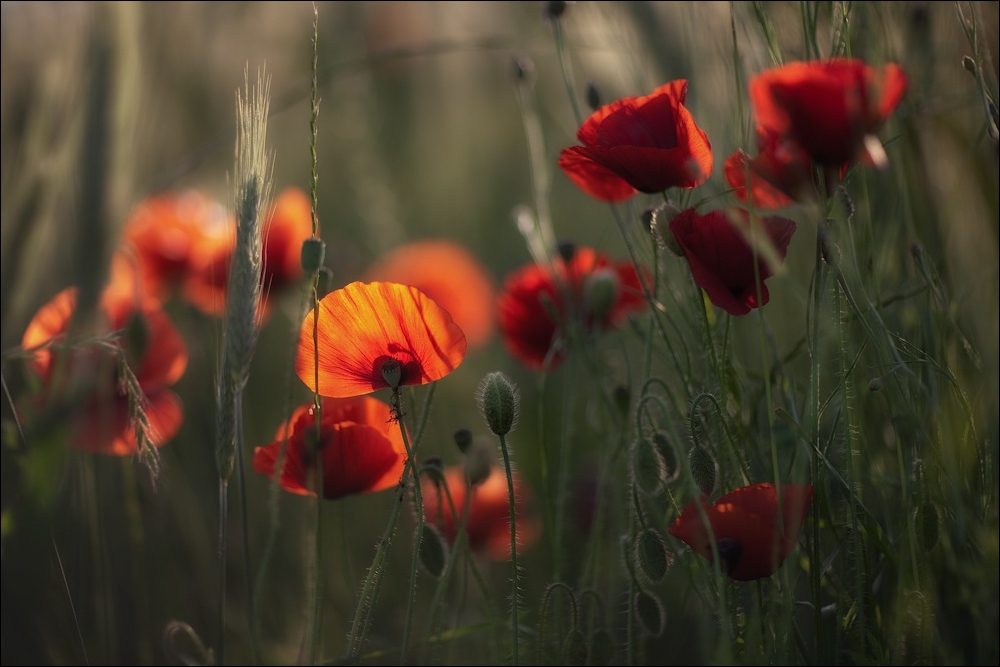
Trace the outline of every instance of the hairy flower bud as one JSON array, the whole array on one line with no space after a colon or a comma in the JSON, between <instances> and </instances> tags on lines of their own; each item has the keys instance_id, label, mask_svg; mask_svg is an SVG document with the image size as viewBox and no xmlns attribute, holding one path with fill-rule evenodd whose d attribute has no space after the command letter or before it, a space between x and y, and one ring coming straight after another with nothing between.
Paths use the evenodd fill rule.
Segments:
<instances>
[{"instance_id":1,"label":"hairy flower bud","mask_svg":"<svg viewBox=\"0 0 1000 667\"><path fill-rule=\"evenodd\" d=\"M496 371L485 375L478 388L477 397L484 416L491 430L497 435L503 436L510 432L514 427L519 409L519 395L516 387L507 377L504 373Z\"/></svg>"}]
</instances>

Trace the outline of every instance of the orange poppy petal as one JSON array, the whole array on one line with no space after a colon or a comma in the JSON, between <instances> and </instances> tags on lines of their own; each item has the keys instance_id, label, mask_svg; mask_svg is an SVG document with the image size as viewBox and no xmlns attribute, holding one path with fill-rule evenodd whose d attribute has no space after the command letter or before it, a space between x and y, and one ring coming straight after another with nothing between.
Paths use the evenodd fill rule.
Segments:
<instances>
[{"instance_id":1,"label":"orange poppy petal","mask_svg":"<svg viewBox=\"0 0 1000 667\"><path fill-rule=\"evenodd\" d=\"M265 234L263 249L263 281L265 288L276 289L298 280L304 273L301 262L301 249L303 241L312 235L312 210L310 198L300 188L290 187L283 190L273 203Z\"/></svg>"},{"instance_id":2,"label":"orange poppy petal","mask_svg":"<svg viewBox=\"0 0 1000 667\"><path fill-rule=\"evenodd\" d=\"M492 331L494 292L493 282L479 260L464 248L453 242L441 239L419 241L399 246L383 256L364 273L366 280L392 282L416 287L446 310L465 334L469 348L479 347L487 341Z\"/></svg>"},{"instance_id":3,"label":"orange poppy petal","mask_svg":"<svg viewBox=\"0 0 1000 667\"><path fill-rule=\"evenodd\" d=\"M128 400L114 395L102 401L96 396L82 407L74 422L71 445L75 448L93 453L123 456L135 454L137 450L135 435L135 426L130 419ZM144 410L149 423L151 443L155 446L162 446L176 435L183 420L183 411L181 401L172 391L162 391L148 397Z\"/></svg>"},{"instance_id":4,"label":"orange poppy petal","mask_svg":"<svg viewBox=\"0 0 1000 667\"><path fill-rule=\"evenodd\" d=\"M319 383L316 387L314 365L317 356L313 336L316 308L307 315L301 329L296 364L296 372L309 388L323 396L342 397L361 395L389 386L381 372L382 364L390 360L397 360L403 368L400 384L422 384L438 380L457 368L464 357L467 345L464 334L445 310L415 287L383 282L368 283L354 282L327 295L319 304L318 353Z\"/></svg>"}]
</instances>

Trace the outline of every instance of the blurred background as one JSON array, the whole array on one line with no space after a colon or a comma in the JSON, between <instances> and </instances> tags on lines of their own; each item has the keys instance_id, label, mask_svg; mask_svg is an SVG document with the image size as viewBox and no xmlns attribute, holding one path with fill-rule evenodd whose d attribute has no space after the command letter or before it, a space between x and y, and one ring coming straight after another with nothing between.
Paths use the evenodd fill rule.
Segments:
<instances>
[{"instance_id":1,"label":"blurred background","mask_svg":"<svg viewBox=\"0 0 1000 667\"><path fill-rule=\"evenodd\" d=\"M129 210L151 195L196 189L229 206L235 132L235 93L261 69L271 78L268 141L274 152L274 190L310 186L310 92L313 6L306 2L2 2L0 93L0 256L3 369L3 664L176 663L197 652L174 623L187 624L208 646L214 642L218 598L217 483L213 444L219 323L176 299L166 306L188 345L190 364L176 388L186 407L182 431L161 450L163 469L155 484L136 461L74 452L49 431L23 424L32 440L22 446L13 411L35 388L17 349L30 318L56 293L69 285L100 285ZM451 238L479 258L495 285L531 259L513 212L536 202L513 59L528 68L551 184L548 200L556 235L625 260L627 251L609 210L581 193L555 166L560 149L576 144L577 123L542 2L319 2L318 212L332 289L357 279L382 254L402 243L427 238ZM911 78L907 98L882 136L891 160L888 172L870 173L865 183L879 235L869 260L883 271L885 293L904 290L915 273L909 260L911 244L922 243L952 297L949 314L981 358L981 371L959 373L994 457L997 440L998 294L997 142L988 132L988 105L961 60L973 50L952 2L852 3L851 54L874 64L897 61ZM604 102L644 94L672 79L689 79L688 107L713 144L714 174L690 201L724 195L723 160L743 144L749 122L748 77L773 65L755 10L766 14L786 62L804 57L799 2L735 3L712 2L572 2L561 19L579 105L589 83ZM458 461L451 435L458 427L488 435L471 394L485 372L503 369L523 390L522 422L510 441L528 481L538 482L535 376L515 362L495 334L438 387L422 454ZM327 506L322 656L340 655L361 580L394 494L347 497ZM269 662L295 662L307 616L312 500L282 495L279 544L264 588L264 641ZM245 400L247 447L267 445L291 405L308 401L308 392L291 370L301 300L288 293L261 331ZM779 351L788 352L802 333L816 222L805 221L788 252L788 271L772 281L769 314ZM369 640L375 648L397 641L409 564L413 522L404 515L381 596ZM229 594L232 662L247 660L239 532L234 524ZM960 4L978 18L986 78L996 82L998 2ZM266 532L267 480L248 470L252 548L256 554ZM549 560L540 547L525 553L524 599L537 606ZM482 567L500 609L509 591L506 564ZM658 199L641 195L624 207L630 220ZM473 637L452 650L474 663L481 658ZM690 657L679 632L662 647ZM984 595L996 596L996 549L991 568ZM820 3L819 18L829 22L837 3ZM734 344L736 359L756 352ZM675 261L667 270L681 276L686 267ZM563 409L558 388L551 409ZM996 494L990 500L995 536Z\"/></svg>"}]
</instances>

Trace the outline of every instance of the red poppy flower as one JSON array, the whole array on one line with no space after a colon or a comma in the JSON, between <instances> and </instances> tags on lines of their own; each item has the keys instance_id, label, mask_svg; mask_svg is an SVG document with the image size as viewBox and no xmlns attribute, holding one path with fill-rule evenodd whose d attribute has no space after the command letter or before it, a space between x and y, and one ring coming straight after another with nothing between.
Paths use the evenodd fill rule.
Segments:
<instances>
[{"instance_id":1,"label":"red poppy flower","mask_svg":"<svg viewBox=\"0 0 1000 667\"><path fill-rule=\"evenodd\" d=\"M458 244L445 240L425 240L399 246L383 256L366 271L365 280L392 282L416 287L448 312L464 333L470 348L479 347L487 341L492 331L494 290L492 281L478 259Z\"/></svg>"},{"instance_id":2,"label":"red poppy flower","mask_svg":"<svg viewBox=\"0 0 1000 667\"><path fill-rule=\"evenodd\" d=\"M752 159L742 150L738 150L727 159L724 166L725 177L739 199L744 202L748 201L746 183L748 172L750 181L750 190L754 206L762 209L777 208L816 197L816 169L811 159L797 144L772 133L758 134L758 155ZM838 173L833 169L832 174Z\"/></svg>"},{"instance_id":3,"label":"red poppy flower","mask_svg":"<svg viewBox=\"0 0 1000 667\"><path fill-rule=\"evenodd\" d=\"M269 311L268 295L298 281L303 275L300 255L303 242L312 235L311 203L307 195L299 188L285 188L271 206L264 231L262 251L261 283L264 291L261 301L261 318L265 317ZM220 315L225 312L228 271L235 245L235 222L231 222L217 234L205 236L192 252L190 272L184 285L185 298L204 312L213 315Z\"/></svg>"},{"instance_id":4,"label":"red poppy flower","mask_svg":"<svg viewBox=\"0 0 1000 667\"><path fill-rule=\"evenodd\" d=\"M705 496L688 504L674 523L669 532L706 558L712 559L711 539L715 540L723 571L735 580L745 581L769 576L777 570L795 547L810 504L813 492L813 485L786 484L781 487L782 514L780 531L777 518L777 495L773 483L763 483L737 489L723 496L710 506ZM711 537L706 529L697 502L700 502L711 528Z\"/></svg>"},{"instance_id":5,"label":"red poppy flower","mask_svg":"<svg viewBox=\"0 0 1000 667\"><path fill-rule=\"evenodd\" d=\"M423 384L440 379L458 367L464 357L467 347L465 336L446 311L415 287L385 282L366 283L354 282L325 296L319 303L318 349L319 387L315 381L316 346L312 337L317 308L310 312L302 323L295 370L308 387L323 396L344 397L366 394L391 385L384 376L383 366L392 362L401 373L398 385Z\"/></svg>"},{"instance_id":6,"label":"red poppy flower","mask_svg":"<svg viewBox=\"0 0 1000 667\"><path fill-rule=\"evenodd\" d=\"M825 61L793 63L758 74L750 81L750 94L757 126L795 141L818 164L837 168L855 161L865 153L876 162L880 162L881 145L870 140L900 102L907 88L907 80L899 65L888 63L880 71L856 59L837 58Z\"/></svg>"},{"instance_id":7,"label":"red poppy flower","mask_svg":"<svg viewBox=\"0 0 1000 667\"><path fill-rule=\"evenodd\" d=\"M757 266L761 282L760 291L761 300L758 305L753 250L748 240L750 233L749 215L744 209L730 208L700 215L693 209L684 210L670 222L670 228L689 263L695 281L708 295L712 303L733 315L742 315L769 302L769 292L764 282L784 259L789 242L796 226L792 220L778 217L755 219L758 229L756 238L758 243Z\"/></svg>"},{"instance_id":8,"label":"red poppy flower","mask_svg":"<svg viewBox=\"0 0 1000 667\"><path fill-rule=\"evenodd\" d=\"M164 194L146 199L132 211L123 229L123 241L134 249L140 265L145 289L152 295L162 298L174 287L184 282L191 271L193 259L203 244L217 245L219 235L228 229L229 217L224 207L195 191L189 191L177 194Z\"/></svg>"},{"instance_id":9,"label":"red poppy flower","mask_svg":"<svg viewBox=\"0 0 1000 667\"><path fill-rule=\"evenodd\" d=\"M627 199L639 191L647 193L661 192L672 187L692 188L704 182L711 173L713 161L709 141L684 105L688 85L686 80L677 80L659 87L651 95L621 99L598 109L580 127L577 136L583 145L564 149L560 154L559 165L578 186L592 196L603 201L617 202Z\"/></svg>"},{"instance_id":10,"label":"red poppy flower","mask_svg":"<svg viewBox=\"0 0 1000 667\"><path fill-rule=\"evenodd\" d=\"M321 451L323 471L323 498L336 499L347 495L377 491L393 487L399 482L405 464L405 449L399 426L391 417L391 411L388 405L370 397L353 397L345 399L324 399L322 403L321 429L317 438L314 407L311 403L297 408L289 420L280 426L272 444L254 449L253 465L256 471L268 476L273 475L281 448L285 443L285 457L279 483L287 492L315 496L317 448Z\"/></svg>"},{"instance_id":11,"label":"red poppy flower","mask_svg":"<svg viewBox=\"0 0 1000 667\"><path fill-rule=\"evenodd\" d=\"M638 275L632 262L613 264L607 257L589 248L576 248L569 263L560 258L554 260L555 275L550 269L534 264L526 265L507 277L498 299L498 316L502 337L509 351L531 369L542 369L547 356L565 334L565 319L568 315L563 286L573 301L574 312L581 315L586 329L597 330L620 323L630 313L644 308L646 304ZM601 282L608 287L595 310L592 297ZM550 360L553 366L559 363L563 355L556 350Z\"/></svg>"},{"instance_id":12,"label":"red poppy flower","mask_svg":"<svg viewBox=\"0 0 1000 667\"><path fill-rule=\"evenodd\" d=\"M141 388L144 412L149 422L151 442L158 446L172 438L179 429L183 416L180 400L169 388L180 378L186 367L188 356L182 339L166 315L150 300L144 300L134 291L135 279L122 277L119 264L111 273L129 284L113 283L105 290L98 308L100 323L96 335L106 335L123 330L138 332L126 338L112 338L111 347L89 343L79 343L64 351L47 348L35 350L28 364L42 380L46 398L57 392L82 396L79 408L72 416L71 446L91 452L121 455L134 454L137 448L129 396L123 389L114 346L123 346L132 372ZM76 288L69 288L61 292L39 310L29 324L22 339L22 349L29 350L48 343L62 343L73 319L76 306Z\"/></svg>"},{"instance_id":13,"label":"red poppy flower","mask_svg":"<svg viewBox=\"0 0 1000 667\"><path fill-rule=\"evenodd\" d=\"M493 467L484 481L473 487L465 528L470 548L497 560L510 559L510 509L506 473L498 467ZM444 470L444 480L451 497L453 508L443 490L438 488L431 479L424 477L422 487L425 520L439 529L449 543L455 540L469 489L463 465ZM512 475L515 496L516 538L519 554L530 547L541 534L541 522L532 511L532 498L527 486L516 470Z\"/></svg>"}]
</instances>

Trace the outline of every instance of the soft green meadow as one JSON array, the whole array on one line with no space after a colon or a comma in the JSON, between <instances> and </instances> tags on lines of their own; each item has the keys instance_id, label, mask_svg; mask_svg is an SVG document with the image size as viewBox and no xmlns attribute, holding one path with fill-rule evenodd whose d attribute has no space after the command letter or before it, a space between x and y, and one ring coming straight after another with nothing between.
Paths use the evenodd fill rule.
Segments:
<instances>
[{"instance_id":1,"label":"soft green meadow","mask_svg":"<svg viewBox=\"0 0 1000 667\"><path fill-rule=\"evenodd\" d=\"M3 2L2 13L0 323L2 339L2 664L997 664L1000 660L1000 475L1000 179L998 175L998 2L859 2L310 2L212 3ZM750 288L709 289L695 268L698 238L681 239L679 222L741 203L723 168L734 151L759 154L750 82L780 65L837 57L900 69L906 84L900 101L848 117L866 129L844 170L808 164L793 202L752 215L782 217L783 242L747 224L746 258L717 253L708 274L750 266ZM569 177L559 158L595 109L686 79L684 106L710 144L711 168L699 182L602 201ZM116 263L138 206L196 191L229 227L205 231L181 280L132 313L113 309L148 296L119 271L139 264L137 245ZM447 240L474 258L481 286L448 259L401 259L432 300L388 288L372 295L348 284L379 282L390 250L428 239ZM301 192L301 234L284 251L292 268L280 274L270 204L290 188ZM513 326L512 277L524 270L551 286ZM380 417L343 416L326 396L374 398ZM839 111L834 100L796 133L828 140ZM438 357L406 363L393 346L411 334ZM812 107L817 95L781 89L778 103ZM637 115L628 141L664 135ZM356 361L354 394L332 369ZM290 460L301 474L294 489L275 470ZM157 242L167 259L180 253L177 239ZM482 332L465 326L465 309L480 313ZM118 429L122 450L111 452L107 430ZM737 315L720 298L751 304ZM153 217L153 238L169 225ZM438 283L458 295L434 297Z\"/></svg>"}]
</instances>

